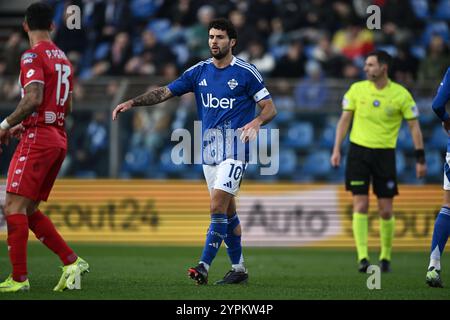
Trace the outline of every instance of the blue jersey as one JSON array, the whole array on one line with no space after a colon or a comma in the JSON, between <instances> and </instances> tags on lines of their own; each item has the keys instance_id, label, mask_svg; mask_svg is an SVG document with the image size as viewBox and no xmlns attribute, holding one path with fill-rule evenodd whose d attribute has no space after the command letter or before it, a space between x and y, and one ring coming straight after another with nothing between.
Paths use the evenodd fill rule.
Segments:
<instances>
[{"instance_id":1,"label":"blue jersey","mask_svg":"<svg viewBox=\"0 0 450 320\"><path fill-rule=\"evenodd\" d=\"M446 103L450 100L450 69L449 67L439 87L436 95L433 100L432 105L433 110L442 121L446 121L450 117L445 108ZM450 139L449 137L447 147L447 152L450 152Z\"/></svg>"},{"instance_id":2,"label":"blue jersey","mask_svg":"<svg viewBox=\"0 0 450 320\"><path fill-rule=\"evenodd\" d=\"M188 69L177 79L167 86L174 95L179 96L189 92L194 92L196 100L198 115L202 122L202 147L203 162L209 164L217 164L228 158L238 159L243 155L238 155L237 141L236 136L232 137L228 134L254 120L256 109L256 103L263 99L269 99L270 95L264 84L262 77L255 66L233 56L231 64L224 68L217 68L213 63L212 58L200 62ZM248 144L244 151L246 161L248 158ZM221 133L222 137L219 139L217 133Z\"/></svg>"}]
</instances>

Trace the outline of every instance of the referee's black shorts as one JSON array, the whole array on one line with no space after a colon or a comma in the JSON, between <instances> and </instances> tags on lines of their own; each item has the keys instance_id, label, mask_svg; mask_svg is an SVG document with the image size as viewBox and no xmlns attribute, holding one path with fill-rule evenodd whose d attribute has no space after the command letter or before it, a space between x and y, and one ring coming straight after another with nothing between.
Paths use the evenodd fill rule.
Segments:
<instances>
[{"instance_id":1,"label":"referee's black shorts","mask_svg":"<svg viewBox=\"0 0 450 320\"><path fill-rule=\"evenodd\" d=\"M393 198L398 192L396 173L396 168L395 149L374 149L368 148L352 143L351 143L347 159L346 170L346 190L350 191L355 195L368 195L370 183L372 180L374 192L378 198Z\"/></svg>"}]
</instances>

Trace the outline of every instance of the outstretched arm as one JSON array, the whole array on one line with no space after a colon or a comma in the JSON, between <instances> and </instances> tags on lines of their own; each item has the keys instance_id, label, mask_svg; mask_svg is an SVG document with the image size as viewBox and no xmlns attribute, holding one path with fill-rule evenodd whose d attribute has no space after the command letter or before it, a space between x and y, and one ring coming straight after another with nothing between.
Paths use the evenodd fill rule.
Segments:
<instances>
[{"instance_id":1,"label":"outstretched arm","mask_svg":"<svg viewBox=\"0 0 450 320\"><path fill-rule=\"evenodd\" d=\"M175 95L165 86L164 87L160 87L149 91L139 96L120 104L113 110L112 117L113 120L116 120L120 112L125 112L133 107L144 106L149 106L157 104L167 100Z\"/></svg>"}]
</instances>

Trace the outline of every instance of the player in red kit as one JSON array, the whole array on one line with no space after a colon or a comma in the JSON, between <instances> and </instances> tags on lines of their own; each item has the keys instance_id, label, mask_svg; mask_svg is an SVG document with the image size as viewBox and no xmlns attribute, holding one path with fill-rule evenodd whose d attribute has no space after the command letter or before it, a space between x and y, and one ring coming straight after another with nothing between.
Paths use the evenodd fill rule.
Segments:
<instances>
[{"instance_id":1,"label":"player in red kit","mask_svg":"<svg viewBox=\"0 0 450 320\"><path fill-rule=\"evenodd\" d=\"M58 256L64 264L62 277L53 291L62 291L66 289L80 289L79 280L81 275L90 270L86 261L77 256L58 233L50 219L38 209L40 201L46 201L65 157L67 148L67 139L65 129L65 118L72 108L72 67L64 53L51 41L49 31L53 28L52 21L53 13L51 7L43 3L34 3L27 8L23 26L28 35L31 48L22 55L21 60L20 84L22 88L22 98L15 111L0 123L0 144L7 145L11 136L21 136L8 170L4 211L6 216L8 235L7 240L10 260L12 265L12 273L4 282L0 283L0 292L13 292L29 290L30 286L27 276L27 252L28 228L32 231L38 239Z\"/></svg>"}]
</instances>

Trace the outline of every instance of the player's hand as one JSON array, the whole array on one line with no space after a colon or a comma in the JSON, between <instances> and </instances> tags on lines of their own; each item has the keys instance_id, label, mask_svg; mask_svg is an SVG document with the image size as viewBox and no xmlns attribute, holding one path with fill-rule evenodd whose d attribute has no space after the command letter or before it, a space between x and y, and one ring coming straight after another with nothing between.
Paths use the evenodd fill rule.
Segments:
<instances>
[{"instance_id":1,"label":"player's hand","mask_svg":"<svg viewBox=\"0 0 450 320\"><path fill-rule=\"evenodd\" d=\"M443 122L442 121L442 125L444 129L448 136L450 136L450 119L447 120Z\"/></svg>"},{"instance_id":2,"label":"player's hand","mask_svg":"<svg viewBox=\"0 0 450 320\"><path fill-rule=\"evenodd\" d=\"M425 177L427 170L426 164L424 163L425 164L416 163L416 176L418 179L423 178Z\"/></svg>"},{"instance_id":3,"label":"player's hand","mask_svg":"<svg viewBox=\"0 0 450 320\"><path fill-rule=\"evenodd\" d=\"M133 104L133 101L131 100L129 100L125 102L120 104L113 110L112 115L112 120L116 120L118 116L119 113L124 112L132 108Z\"/></svg>"},{"instance_id":4,"label":"player's hand","mask_svg":"<svg viewBox=\"0 0 450 320\"><path fill-rule=\"evenodd\" d=\"M341 156L340 151L336 151L334 150L330 159L331 165L334 167L339 167L340 165Z\"/></svg>"},{"instance_id":5,"label":"player's hand","mask_svg":"<svg viewBox=\"0 0 450 320\"><path fill-rule=\"evenodd\" d=\"M1 154L3 150L2 151L1 145L7 145L9 144L10 134L8 130L6 130L0 129L0 154Z\"/></svg>"},{"instance_id":6,"label":"player's hand","mask_svg":"<svg viewBox=\"0 0 450 320\"><path fill-rule=\"evenodd\" d=\"M21 139L22 135L22 134L25 130L25 127L20 123L18 124L9 130L10 135L15 138L19 140Z\"/></svg>"},{"instance_id":7,"label":"player's hand","mask_svg":"<svg viewBox=\"0 0 450 320\"><path fill-rule=\"evenodd\" d=\"M261 120L258 118L256 118L250 122L243 127L238 129L238 130L242 130L242 132L240 136L240 140L244 143L254 140L256 138L259 131L261 124Z\"/></svg>"}]
</instances>

